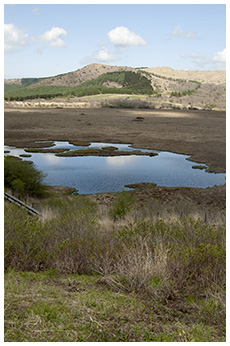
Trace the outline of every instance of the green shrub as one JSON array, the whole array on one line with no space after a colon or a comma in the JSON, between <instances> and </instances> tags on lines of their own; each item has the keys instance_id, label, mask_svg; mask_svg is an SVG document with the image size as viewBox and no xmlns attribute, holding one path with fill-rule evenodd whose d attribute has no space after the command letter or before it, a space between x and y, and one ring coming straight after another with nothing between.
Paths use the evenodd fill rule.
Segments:
<instances>
[{"instance_id":1,"label":"green shrub","mask_svg":"<svg viewBox=\"0 0 230 346\"><path fill-rule=\"evenodd\" d=\"M42 181L45 176L42 172L38 171L33 164L29 164L28 161L24 161L7 155L4 159L4 186L11 189L17 193L21 196L29 194L30 195L41 195L45 187L42 185Z\"/></svg>"},{"instance_id":2,"label":"green shrub","mask_svg":"<svg viewBox=\"0 0 230 346\"><path fill-rule=\"evenodd\" d=\"M30 270L35 271L43 269L48 265L47 260L48 262L47 244L49 241L46 230L39 219L29 216L26 211L13 204L5 203L5 219L4 242L4 249L5 269L11 267L17 270L30 271Z\"/></svg>"},{"instance_id":3,"label":"green shrub","mask_svg":"<svg viewBox=\"0 0 230 346\"><path fill-rule=\"evenodd\" d=\"M112 217L119 218L116 223L107 219L113 226L109 228L102 226L103 217L97 214L96 205L84 196L73 196L67 199L52 199L47 206L56 211L52 219L41 221L28 215L16 206L6 204L5 213L5 268L13 267L22 270L55 269L59 272L68 273L83 273L96 272L101 274L104 278L104 282L115 289L148 293L152 298L157 296L163 299L180 299L181 295L194 295L202 297L206 294L215 296L217 301L217 289L225 290L225 260L226 256L225 241L225 227L217 227L213 225L207 225L198 220L184 218L167 222L161 219L156 221L152 218L135 220L123 217L129 212L130 218L131 208L135 206L135 200L128 191L121 191L109 212Z\"/></svg>"},{"instance_id":4,"label":"green shrub","mask_svg":"<svg viewBox=\"0 0 230 346\"><path fill-rule=\"evenodd\" d=\"M45 226L50 237L49 244L47 250L52 256L51 260L52 264L52 268L56 269L60 272L81 273L91 271L92 267L91 262L94 255L94 251L97 246L96 243L98 239L97 234L98 229L97 227L95 213L95 204L86 198L78 198L77 196L73 200L67 201L55 200L51 202L50 206L53 206L58 212L57 216L51 220L46 222Z\"/></svg>"},{"instance_id":5,"label":"green shrub","mask_svg":"<svg viewBox=\"0 0 230 346\"><path fill-rule=\"evenodd\" d=\"M118 194L118 198L117 199L110 210L110 215L115 218L119 218L124 217L124 216L131 208L135 201L135 198L130 194L126 191L123 191Z\"/></svg>"},{"instance_id":6,"label":"green shrub","mask_svg":"<svg viewBox=\"0 0 230 346\"><path fill-rule=\"evenodd\" d=\"M19 195L23 195L25 191L25 184L22 180L17 178L18 179L14 179L11 184L11 186L12 190L19 194Z\"/></svg>"},{"instance_id":7,"label":"green shrub","mask_svg":"<svg viewBox=\"0 0 230 346\"><path fill-rule=\"evenodd\" d=\"M5 270L12 274L14 269L18 271L47 271L41 276L45 279L44 289L53 284L57 285L55 293L62 286L65 298L72 296L84 299L92 291L101 296L101 291L109 295L114 291L119 291L114 301L109 300L109 310L114 311L119 299L128 302L127 292L136 292L128 296L140 302L139 309L133 306L131 315L136 310L138 320L158 325L162 334L156 338L154 328L145 337L147 341L154 337L159 341L168 340L169 326L175 340L184 341L212 341L221 338L224 342L226 313L225 278L225 226L208 225L199 220L183 218L166 221L150 217L135 219L131 209L135 207L130 193L124 191L119 194L111 210L111 215L117 215L121 218L116 223L101 211L97 210L96 205L84 196L54 196L45 205L55 211L52 219L41 220L28 215L26 211L5 201L5 233L4 237L5 255ZM36 274L29 272L11 276L15 290L11 294L16 294L17 287L23 283L23 293L27 292L29 281L33 287ZM57 321L57 306L53 309L48 309L44 303L33 306L32 322L36 314L44 315L44 322ZM83 280L79 275L70 287L70 273L87 274L87 292L78 293L78 287L75 292L70 289ZM27 313L27 303L24 309L20 298L15 306L20 313ZM12 323L12 316L9 316L7 328L22 331ZM108 309L100 314L103 322ZM86 312L88 317L88 307L92 306L85 301ZM27 277L31 279L23 282L18 278ZM109 286L110 290L103 289L99 284ZM78 319L83 310L74 314ZM120 311L116 321L122 321ZM89 274L97 274L91 281ZM127 319L127 328L130 327L131 320ZM38 281L39 293L41 290L41 281ZM65 274L60 282L60 272ZM97 283L97 288L92 286L92 282ZM96 306L96 295L92 302ZM161 321L166 321L162 328ZM142 323L139 328L143 333ZM32 286L30 292L34 296ZM73 315L71 306L71 322ZM140 308L144 314L140 316ZM98 307L103 307L104 301Z\"/></svg>"}]
</instances>

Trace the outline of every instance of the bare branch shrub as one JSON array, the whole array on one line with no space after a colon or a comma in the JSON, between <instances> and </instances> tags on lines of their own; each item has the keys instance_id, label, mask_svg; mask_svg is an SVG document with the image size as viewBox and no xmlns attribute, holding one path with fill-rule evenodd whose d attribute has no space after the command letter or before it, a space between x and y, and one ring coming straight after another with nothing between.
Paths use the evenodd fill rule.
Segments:
<instances>
[{"instance_id":1,"label":"bare branch shrub","mask_svg":"<svg viewBox=\"0 0 230 346\"><path fill-rule=\"evenodd\" d=\"M209 296L213 295L216 306L222 306L219 310L223 310L222 297L218 298L216 287L225 288L226 249L225 244L225 226L218 226L206 224L200 220L185 217L166 221L149 216L141 219L132 210L135 205L130 205L125 193L121 199L126 214L115 222L107 213L98 215L95 205L85 198L76 198L65 202L55 201L51 217L41 220L33 218L13 205L7 205L5 209L5 268L13 267L19 270L35 270L54 269L63 273L84 273L95 272L100 274L102 282L115 289L147 293L153 296L158 296L162 299L179 298L183 293L190 294L202 294L206 291ZM125 210L127 205L129 210Z\"/></svg>"}]
</instances>

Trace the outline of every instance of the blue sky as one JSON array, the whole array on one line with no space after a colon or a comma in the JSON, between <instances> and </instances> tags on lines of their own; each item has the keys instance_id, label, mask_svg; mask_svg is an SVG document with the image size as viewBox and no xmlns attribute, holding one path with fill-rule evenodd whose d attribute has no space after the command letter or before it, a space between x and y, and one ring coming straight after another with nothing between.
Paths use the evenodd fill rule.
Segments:
<instances>
[{"instance_id":1,"label":"blue sky","mask_svg":"<svg viewBox=\"0 0 230 346\"><path fill-rule=\"evenodd\" d=\"M226 4L161 4L71 4L67 5L53 4L49 5L41 4L4 4L4 78L43 77L55 75L73 71L91 63L101 63L113 65L137 67L144 66L148 67L167 66L175 69L202 70L211 70L226 69Z\"/></svg>"}]
</instances>

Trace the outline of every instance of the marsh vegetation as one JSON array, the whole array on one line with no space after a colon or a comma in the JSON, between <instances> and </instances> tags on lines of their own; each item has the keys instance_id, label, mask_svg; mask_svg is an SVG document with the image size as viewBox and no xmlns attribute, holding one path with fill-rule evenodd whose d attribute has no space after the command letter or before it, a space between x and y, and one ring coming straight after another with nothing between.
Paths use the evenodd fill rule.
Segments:
<instances>
[{"instance_id":1,"label":"marsh vegetation","mask_svg":"<svg viewBox=\"0 0 230 346\"><path fill-rule=\"evenodd\" d=\"M185 217L179 217L173 208L164 219L157 217L155 212L159 205L155 202L137 207L137 200L128 192L124 191L115 196L111 205L103 208L84 196L51 194L36 204L43 214L42 219L32 217L14 205L5 203L5 297L5 341L210 341L225 341L225 227L224 220L215 224L205 222L196 215Z\"/></svg>"},{"instance_id":2,"label":"marsh vegetation","mask_svg":"<svg viewBox=\"0 0 230 346\"><path fill-rule=\"evenodd\" d=\"M9 160L6 165L7 171L6 188L40 211L42 218L29 216L25 210L5 201L5 233L4 237L5 254L5 342L74 342L86 341L93 342L141 341L224 342L226 337L226 288L225 273L226 267L225 186L202 189L181 187L171 188L142 184L135 191L124 191L118 194L100 194L85 196L74 194L69 189L61 187L46 187L38 198L33 190L27 191L27 180L22 179L24 168L20 169L22 176L15 172L15 168L21 166ZM85 143L92 140L114 143L127 141L136 147L171 151L193 155L194 161L201 162L213 167L216 172L225 172L225 112L175 112L142 110L114 109L102 108L82 110L28 110L20 113L11 110L5 113L5 144L39 148L40 144L35 141L45 140L44 148L53 145L53 140L71 140ZM141 116L143 121L133 121ZM27 163L25 167L34 167Z\"/></svg>"}]
</instances>

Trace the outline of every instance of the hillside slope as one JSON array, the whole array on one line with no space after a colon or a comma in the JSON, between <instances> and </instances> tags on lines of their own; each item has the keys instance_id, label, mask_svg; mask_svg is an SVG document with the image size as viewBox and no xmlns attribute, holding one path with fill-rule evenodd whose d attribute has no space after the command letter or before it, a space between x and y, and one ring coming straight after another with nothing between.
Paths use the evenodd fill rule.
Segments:
<instances>
[{"instance_id":1,"label":"hillside slope","mask_svg":"<svg viewBox=\"0 0 230 346\"><path fill-rule=\"evenodd\" d=\"M226 84L226 72L225 70L217 71L203 71L193 70L195 71L189 70L175 70L169 67L155 67L153 68L148 68L142 69L145 71L166 77L168 78L181 79L195 80L200 82L203 83L222 84Z\"/></svg>"},{"instance_id":2,"label":"hillside slope","mask_svg":"<svg viewBox=\"0 0 230 346\"><path fill-rule=\"evenodd\" d=\"M140 100L145 102L141 107L154 108L205 109L226 110L226 71L185 71L177 70L167 67L141 68L133 68L125 66L114 66L102 64L91 64L72 72L47 78L39 79L26 78L21 80L13 81L15 80L6 81L5 85L5 106L15 105L11 101L22 101L34 99L48 99L65 97L61 100L64 106L78 107L79 99L83 96L87 97L88 106L101 106L106 104L110 106L124 106L124 104L110 103L112 95L116 94L120 97L125 94L129 97L134 98L133 94L140 95ZM99 95L101 93L103 97L97 97L92 104L92 95ZM68 98L68 106L66 103L66 98ZM127 106L135 106L129 103Z\"/></svg>"},{"instance_id":3,"label":"hillside slope","mask_svg":"<svg viewBox=\"0 0 230 346\"><path fill-rule=\"evenodd\" d=\"M86 66L75 71L48 78L38 83L37 82L37 86L43 85L46 86L50 85L51 86L69 86L73 87L90 80L95 79L99 76L105 73L115 72L128 71L135 71L135 69L129 67L123 66L113 66L102 64L98 64L94 64L86 65Z\"/></svg>"}]
</instances>

